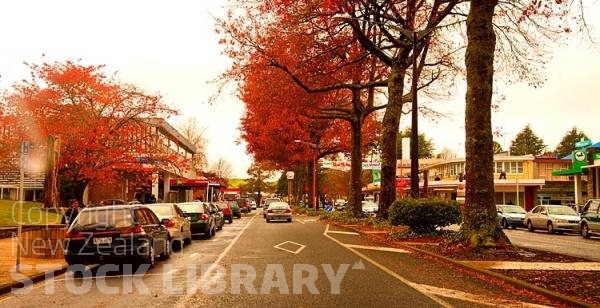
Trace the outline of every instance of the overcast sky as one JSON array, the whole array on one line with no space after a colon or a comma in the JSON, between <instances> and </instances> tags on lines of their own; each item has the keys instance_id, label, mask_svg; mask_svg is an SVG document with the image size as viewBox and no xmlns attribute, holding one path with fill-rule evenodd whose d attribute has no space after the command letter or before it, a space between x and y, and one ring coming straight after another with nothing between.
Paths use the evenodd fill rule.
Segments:
<instances>
[{"instance_id":1,"label":"overcast sky","mask_svg":"<svg viewBox=\"0 0 600 308\"><path fill-rule=\"evenodd\" d=\"M234 176L243 177L252 160L245 152L245 145L237 145L239 122L244 105L231 95L222 95L213 105L207 102L215 93L215 87L209 83L227 68L229 60L220 54L222 49L214 32L212 15L222 16L224 0L179 1L125 0L84 1L76 0L20 0L0 2L0 28L2 32L0 47L0 88L6 88L27 75L23 62L63 61L81 59L84 64L106 64L109 71L117 71L121 81L135 84L151 93L160 92L167 103L179 109L184 116L168 120L176 126L187 117L195 117L200 127L206 127L205 136L208 141L208 156L210 163L223 158L233 165ZM574 40L568 46L556 49L554 59L547 65L547 83L537 90L522 85L500 86L501 91L507 96L493 116L493 128L501 127L506 134L505 140L498 140L504 147L527 123L552 150L568 130L575 125L582 130L594 141L600 141L600 131L597 127L600 115L596 100L600 95L600 49L591 50L588 45ZM420 131L433 140L438 151L444 146L462 153L464 146L464 88L457 87L457 100L440 107L448 113L449 119L436 122L426 119L420 121ZM597 9L588 16L595 39L599 37L600 15ZM410 116L402 119L402 126L409 126Z\"/></svg>"}]
</instances>

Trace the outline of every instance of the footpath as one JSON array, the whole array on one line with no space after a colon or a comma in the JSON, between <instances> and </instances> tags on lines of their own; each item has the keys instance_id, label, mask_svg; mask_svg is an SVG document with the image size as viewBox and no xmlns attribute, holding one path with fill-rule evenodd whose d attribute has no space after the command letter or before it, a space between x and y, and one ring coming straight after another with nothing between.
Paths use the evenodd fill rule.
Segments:
<instances>
[{"instance_id":1,"label":"footpath","mask_svg":"<svg viewBox=\"0 0 600 308\"><path fill-rule=\"evenodd\" d=\"M19 260L19 273L16 272L18 242L16 238L9 237L7 238L0 238L0 296L10 292L12 288L20 288L45 279L46 273L53 273L56 275L66 272L67 265L62 257L62 253L60 251L61 257L57 256L50 258L21 256Z\"/></svg>"}]
</instances>

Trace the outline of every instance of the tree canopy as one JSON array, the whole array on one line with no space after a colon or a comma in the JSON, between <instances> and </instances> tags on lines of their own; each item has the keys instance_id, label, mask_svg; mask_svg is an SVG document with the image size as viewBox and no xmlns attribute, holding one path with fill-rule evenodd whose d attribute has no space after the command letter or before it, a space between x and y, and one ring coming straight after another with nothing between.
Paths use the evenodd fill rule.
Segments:
<instances>
[{"instance_id":1,"label":"tree canopy","mask_svg":"<svg viewBox=\"0 0 600 308\"><path fill-rule=\"evenodd\" d=\"M529 124L528 124L516 135L515 139L511 142L510 151L511 155L539 155L543 153L547 147L544 143L544 141L533 132Z\"/></svg>"},{"instance_id":2,"label":"tree canopy","mask_svg":"<svg viewBox=\"0 0 600 308\"><path fill-rule=\"evenodd\" d=\"M142 89L130 84L124 84L103 74L103 65L84 65L78 62L59 62L27 65L31 72L31 79L18 82L3 98L3 112L6 120L12 123L12 130L10 135L13 140L28 140L35 144L44 145L48 136L55 136L61 139L61 148L59 165L59 176L70 183L73 195L80 198L90 179L109 182L122 172L137 173L149 179L151 171L146 168L144 162L176 170L185 170L187 164L180 156L159 145L156 140L149 137L148 122L158 117L166 118L178 112L162 102L160 95L145 93ZM11 141L3 139L2 143Z\"/></svg>"},{"instance_id":3,"label":"tree canopy","mask_svg":"<svg viewBox=\"0 0 600 308\"><path fill-rule=\"evenodd\" d=\"M557 146L555 150L556 154L560 157L563 157L570 154L575 148L575 143L583 139L589 139L584 132L578 130L576 126L575 126L565 134Z\"/></svg>"}]
</instances>

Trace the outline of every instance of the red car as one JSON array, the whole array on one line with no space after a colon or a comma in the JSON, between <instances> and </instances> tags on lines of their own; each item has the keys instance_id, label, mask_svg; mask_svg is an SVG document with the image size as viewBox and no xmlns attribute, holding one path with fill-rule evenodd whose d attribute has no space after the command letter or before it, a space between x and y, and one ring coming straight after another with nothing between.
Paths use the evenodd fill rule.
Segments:
<instances>
[{"instance_id":1,"label":"red car","mask_svg":"<svg viewBox=\"0 0 600 308\"><path fill-rule=\"evenodd\" d=\"M233 212L229 204L229 202L225 201L221 201L223 202L213 202L221 211L225 220L226 220L230 223L232 223L233 219Z\"/></svg>"},{"instance_id":2,"label":"red car","mask_svg":"<svg viewBox=\"0 0 600 308\"><path fill-rule=\"evenodd\" d=\"M251 209L250 208L250 199L248 198L239 198L238 200L237 198L237 203L242 213L250 213Z\"/></svg>"}]
</instances>

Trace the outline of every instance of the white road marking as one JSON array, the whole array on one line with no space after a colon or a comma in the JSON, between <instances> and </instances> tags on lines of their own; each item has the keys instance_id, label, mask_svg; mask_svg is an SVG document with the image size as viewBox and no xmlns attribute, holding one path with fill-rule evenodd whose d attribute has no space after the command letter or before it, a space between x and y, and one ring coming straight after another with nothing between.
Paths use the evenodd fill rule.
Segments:
<instances>
[{"instance_id":1,"label":"white road marking","mask_svg":"<svg viewBox=\"0 0 600 308\"><path fill-rule=\"evenodd\" d=\"M328 233L342 234L351 235L359 235L359 233L355 232L339 231L328 231Z\"/></svg>"},{"instance_id":2,"label":"white road marking","mask_svg":"<svg viewBox=\"0 0 600 308\"><path fill-rule=\"evenodd\" d=\"M197 293L198 289L202 284L202 281L207 281L209 276L219 264L224 257L225 257L235 244L257 215L254 215L249 219L244 227L231 242L222 252L217 259L213 262L204 275L197 279L195 284L193 288L187 291L185 296L176 303L176 308L184 308L190 306L186 303L188 303L192 296L193 296Z\"/></svg>"},{"instance_id":3,"label":"white road marking","mask_svg":"<svg viewBox=\"0 0 600 308\"><path fill-rule=\"evenodd\" d=\"M306 249L306 245L303 245L295 242L289 241L287 241L274 246L273 247L277 249L278 249L295 254L297 254L301 252L305 247ZM286 249L282 247L278 247L286 244L291 244L299 246L299 248L298 249L294 251Z\"/></svg>"},{"instance_id":4,"label":"white road marking","mask_svg":"<svg viewBox=\"0 0 600 308\"><path fill-rule=\"evenodd\" d=\"M353 248L370 250L385 251L391 252L406 253L411 253L411 251L399 248L384 247L372 246L359 245L349 244L344 244L345 247Z\"/></svg>"},{"instance_id":5,"label":"white road marking","mask_svg":"<svg viewBox=\"0 0 600 308\"><path fill-rule=\"evenodd\" d=\"M303 224L307 224L302 220L298 219L295 220Z\"/></svg>"},{"instance_id":6,"label":"white road marking","mask_svg":"<svg viewBox=\"0 0 600 308\"><path fill-rule=\"evenodd\" d=\"M421 290L417 289L412 285L413 283L405 278L372 259L361 253L354 248L347 246L343 243L329 235L328 236L329 224L327 224L323 235L343 247L349 250L358 256L362 259L365 260L389 275L395 278L401 282L407 285L412 287L417 291L427 297L439 304L443 307L453 307L451 304L436 296L435 295L426 293Z\"/></svg>"},{"instance_id":7,"label":"white road marking","mask_svg":"<svg viewBox=\"0 0 600 308\"><path fill-rule=\"evenodd\" d=\"M552 307L550 306L541 305L514 300L504 299L497 297L487 297L456 290L436 287L422 284L412 283L409 285L423 293L433 294L445 297L488 306L507 307L531 307L533 308Z\"/></svg>"},{"instance_id":8,"label":"white road marking","mask_svg":"<svg viewBox=\"0 0 600 308\"><path fill-rule=\"evenodd\" d=\"M187 257L191 258L194 258L199 255L199 254L195 252L191 254Z\"/></svg>"}]
</instances>

